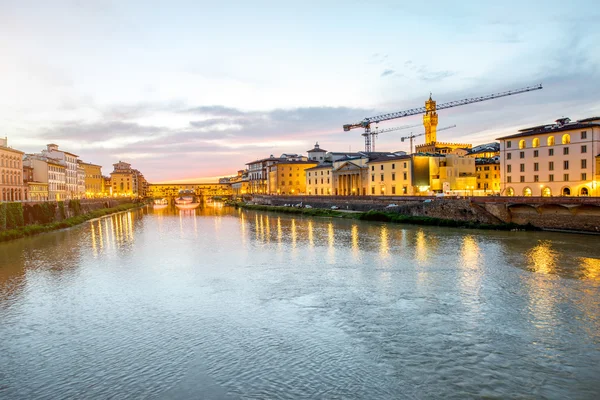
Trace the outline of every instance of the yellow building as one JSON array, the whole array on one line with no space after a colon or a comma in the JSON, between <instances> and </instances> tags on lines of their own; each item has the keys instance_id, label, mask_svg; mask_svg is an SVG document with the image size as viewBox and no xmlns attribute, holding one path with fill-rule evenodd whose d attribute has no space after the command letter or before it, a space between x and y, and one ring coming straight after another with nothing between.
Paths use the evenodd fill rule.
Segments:
<instances>
[{"instance_id":1,"label":"yellow building","mask_svg":"<svg viewBox=\"0 0 600 400\"><path fill-rule=\"evenodd\" d=\"M369 195L409 195L413 194L412 177L412 159L410 155L399 155L395 156L385 156L374 159L368 162L369 172Z\"/></svg>"},{"instance_id":2,"label":"yellow building","mask_svg":"<svg viewBox=\"0 0 600 400\"><path fill-rule=\"evenodd\" d=\"M475 161L476 167L477 181L476 185L477 187L477 194L480 195L494 194L500 192L500 185L501 181L500 176L500 164L498 158L476 158Z\"/></svg>"},{"instance_id":3,"label":"yellow building","mask_svg":"<svg viewBox=\"0 0 600 400\"><path fill-rule=\"evenodd\" d=\"M332 195L333 189L333 167L331 163L322 164L305 170L306 176L306 190L308 195Z\"/></svg>"},{"instance_id":4,"label":"yellow building","mask_svg":"<svg viewBox=\"0 0 600 400\"><path fill-rule=\"evenodd\" d=\"M111 174L111 178L112 190L113 196L134 196L134 173L131 168L131 164L119 161L119 163L113 164L114 170Z\"/></svg>"},{"instance_id":5,"label":"yellow building","mask_svg":"<svg viewBox=\"0 0 600 400\"><path fill-rule=\"evenodd\" d=\"M79 161L79 165L83 168L84 172L85 192L86 198L99 197L104 196L104 179L102 175L101 166L85 162Z\"/></svg>"},{"instance_id":6,"label":"yellow building","mask_svg":"<svg viewBox=\"0 0 600 400\"><path fill-rule=\"evenodd\" d=\"M112 188L111 177L109 176L104 176L102 177L103 183L103 196L106 197L112 197Z\"/></svg>"},{"instance_id":7,"label":"yellow building","mask_svg":"<svg viewBox=\"0 0 600 400\"><path fill-rule=\"evenodd\" d=\"M319 164L317 161L281 161L268 167L267 194L296 195L303 195L307 193L306 184L306 170Z\"/></svg>"},{"instance_id":8,"label":"yellow building","mask_svg":"<svg viewBox=\"0 0 600 400\"><path fill-rule=\"evenodd\" d=\"M475 160L471 158L456 156L458 155L439 156L429 157L430 191L437 192L463 194L463 195L472 194L476 187Z\"/></svg>"},{"instance_id":9,"label":"yellow building","mask_svg":"<svg viewBox=\"0 0 600 400\"><path fill-rule=\"evenodd\" d=\"M7 139L0 139L0 201L21 201L25 200L25 186L23 180L23 152L8 147Z\"/></svg>"},{"instance_id":10,"label":"yellow building","mask_svg":"<svg viewBox=\"0 0 600 400\"><path fill-rule=\"evenodd\" d=\"M48 201L49 197L48 184L49 183L29 181L31 182L27 182L27 190L28 196L27 200L32 201Z\"/></svg>"}]
</instances>

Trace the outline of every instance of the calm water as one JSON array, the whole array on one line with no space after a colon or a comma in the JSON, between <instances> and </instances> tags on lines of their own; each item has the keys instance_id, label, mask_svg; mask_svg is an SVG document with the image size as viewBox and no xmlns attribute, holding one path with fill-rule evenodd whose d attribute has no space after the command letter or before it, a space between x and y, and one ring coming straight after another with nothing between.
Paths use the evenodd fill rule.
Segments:
<instances>
[{"instance_id":1,"label":"calm water","mask_svg":"<svg viewBox=\"0 0 600 400\"><path fill-rule=\"evenodd\" d=\"M170 399L306 398L349 399L523 397L527 398L588 399L600 397L600 250L599 237L550 233L494 232L365 223L347 220L307 218L209 207L191 212L146 209L115 215L71 229L0 245L0 399L129 398Z\"/></svg>"}]
</instances>

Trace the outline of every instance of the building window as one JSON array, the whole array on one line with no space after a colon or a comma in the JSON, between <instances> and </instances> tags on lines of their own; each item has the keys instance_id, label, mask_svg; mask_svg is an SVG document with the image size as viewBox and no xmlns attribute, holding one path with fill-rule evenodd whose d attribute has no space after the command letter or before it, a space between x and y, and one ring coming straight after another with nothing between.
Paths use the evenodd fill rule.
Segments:
<instances>
[{"instance_id":1,"label":"building window","mask_svg":"<svg viewBox=\"0 0 600 400\"><path fill-rule=\"evenodd\" d=\"M550 171L554 170L554 162L549 162L549 169Z\"/></svg>"},{"instance_id":2,"label":"building window","mask_svg":"<svg viewBox=\"0 0 600 400\"><path fill-rule=\"evenodd\" d=\"M403 175L403 180L407 180L407 172L404 172Z\"/></svg>"},{"instance_id":3,"label":"building window","mask_svg":"<svg viewBox=\"0 0 600 400\"><path fill-rule=\"evenodd\" d=\"M390 168L395 169L395 165L396 164L392 163L392 167Z\"/></svg>"},{"instance_id":4,"label":"building window","mask_svg":"<svg viewBox=\"0 0 600 400\"><path fill-rule=\"evenodd\" d=\"M582 131L581 134L581 139L584 140L582 139L587 139L587 131Z\"/></svg>"},{"instance_id":5,"label":"building window","mask_svg":"<svg viewBox=\"0 0 600 400\"><path fill-rule=\"evenodd\" d=\"M587 173L581 173L581 180L583 181L587 180Z\"/></svg>"},{"instance_id":6,"label":"building window","mask_svg":"<svg viewBox=\"0 0 600 400\"><path fill-rule=\"evenodd\" d=\"M539 138L534 138L532 141L532 147L537 148L535 147L539 147Z\"/></svg>"},{"instance_id":7,"label":"building window","mask_svg":"<svg viewBox=\"0 0 600 400\"><path fill-rule=\"evenodd\" d=\"M380 177L380 181L384 181L384 174L381 174Z\"/></svg>"},{"instance_id":8,"label":"building window","mask_svg":"<svg viewBox=\"0 0 600 400\"><path fill-rule=\"evenodd\" d=\"M525 140L520 140L519 143L519 147L520 149L524 149L525 147Z\"/></svg>"},{"instance_id":9,"label":"building window","mask_svg":"<svg viewBox=\"0 0 600 400\"><path fill-rule=\"evenodd\" d=\"M562 189L562 195L565 196L570 196L571 194L570 188L566 187Z\"/></svg>"},{"instance_id":10,"label":"building window","mask_svg":"<svg viewBox=\"0 0 600 400\"><path fill-rule=\"evenodd\" d=\"M529 187L525 187L527 188L524 188L523 193L524 196L528 197L532 196L532 191Z\"/></svg>"},{"instance_id":11,"label":"building window","mask_svg":"<svg viewBox=\"0 0 600 400\"><path fill-rule=\"evenodd\" d=\"M520 153L520 158L523 159L525 158L525 153L526 152L522 151Z\"/></svg>"},{"instance_id":12,"label":"building window","mask_svg":"<svg viewBox=\"0 0 600 400\"><path fill-rule=\"evenodd\" d=\"M380 166L380 170L383 170L384 169L384 165L383 164Z\"/></svg>"},{"instance_id":13,"label":"building window","mask_svg":"<svg viewBox=\"0 0 600 400\"><path fill-rule=\"evenodd\" d=\"M581 162L581 169L586 169L587 167L587 161L586 159L582 159Z\"/></svg>"},{"instance_id":14,"label":"building window","mask_svg":"<svg viewBox=\"0 0 600 400\"><path fill-rule=\"evenodd\" d=\"M582 145L581 148L581 153L587 153L587 145Z\"/></svg>"},{"instance_id":15,"label":"building window","mask_svg":"<svg viewBox=\"0 0 600 400\"><path fill-rule=\"evenodd\" d=\"M507 190L507 196L514 196L514 189L509 187Z\"/></svg>"},{"instance_id":16,"label":"building window","mask_svg":"<svg viewBox=\"0 0 600 400\"><path fill-rule=\"evenodd\" d=\"M539 175L534 175L534 182L539 182Z\"/></svg>"},{"instance_id":17,"label":"building window","mask_svg":"<svg viewBox=\"0 0 600 400\"><path fill-rule=\"evenodd\" d=\"M371 187L371 194L373 194L374 196L375 192L375 187Z\"/></svg>"},{"instance_id":18,"label":"building window","mask_svg":"<svg viewBox=\"0 0 600 400\"><path fill-rule=\"evenodd\" d=\"M403 168L407 168L407 164L405 161L403 164Z\"/></svg>"},{"instance_id":19,"label":"building window","mask_svg":"<svg viewBox=\"0 0 600 400\"><path fill-rule=\"evenodd\" d=\"M569 174L564 174L563 176L563 180L565 181L569 181Z\"/></svg>"},{"instance_id":20,"label":"building window","mask_svg":"<svg viewBox=\"0 0 600 400\"><path fill-rule=\"evenodd\" d=\"M562 137L562 144L569 144L570 142L570 135L568 134L564 134Z\"/></svg>"},{"instance_id":21,"label":"building window","mask_svg":"<svg viewBox=\"0 0 600 400\"><path fill-rule=\"evenodd\" d=\"M511 141L507 141L507 148L511 148L512 146L512 142Z\"/></svg>"},{"instance_id":22,"label":"building window","mask_svg":"<svg viewBox=\"0 0 600 400\"><path fill-rule=\"evenodd\" d=\"M392 194L396 194L396 190L395 186L392 186L391 191Z\"/></svg>"},{"instance_id":23,"label":"building window","mask_svg":"<svg viewBox=\"0 0 600 400\"><path fill-rule=\"evenodd\" d=\"M525 164L520 164L520 172L525 172Z\"/></svg>"},{"instance_id":24,"label":"building window","mask_svg":"<svg viewBox=\"0 0 600 400\"><path fill-rule=\"evenodd\" d=\"M373 172L375 170L375 166L373 165L371 169Z\"/></svg>"},{"instance_id":25,"label":"building window","mask_svg":"<svg viewBox=\"0 0 600 400\"><path fill-rule=\"evenodd\" d=\"M512 153L507 153L507 160L511 160Z\"/></svg>"},{"instance_id":26,"label":"building window","mask_svg":"<svg viewBox=\"0 0 600 400\"><path fill-rule=\"evenodd\" d=\"M569 168L569 162L568 160L564 160L563 163L563 168L564 170L568 170Z\"/></svg>"},{"instance_id":27,"label":"building window","mask_svg":"<svg viewBox=\"0 0 600 400\"><path fill-rule=\"evenodd\" d=\"M520 182L525 182L525 177L524 176L520 176Z\"/></svg>"},{"instance_id":28,"label":"building window","mask_svg":"<svg viewBox=\"0 0 600 400\"><path fill-rule=\"evenodd\" d=\"M549 149L548 151L548 155L551 156L555 155L554 154L554 149Z\"/></svg>"},{"instance_id":29,"label":"building window","mask_svg":"<svg viewBox=\"0 0 600 400\"><path fill-rule=\"evenodd\" d=\"M375 178L374 174L370 177L372 177L372 182L376 181L375 180Z\"/></svg>"},{"instance_id":30,"label":"building window","mask_svg":"<svg viewBox=\"0 0 600 400\"><path fill-rule=\"evenodd\" d=\"M570 148L566 147L564 148L563 149L563 155L568 155L569 153L569 149Z\"/></svg>"},{"instance_id":31,"label":"building window","mask_svg":"<svg viewBox=\"0 0 600 400\"><path fill-rule=\"evenodd\" d=\"M395 181L395 173L392 173L392 181Z\"/></svg>"},{"instance_id":32,"label":"building window","mask_svg":"<svg viewBox=\"0 0 600 400\"><path fill-rule=\"evenodd\" d=\"M507 165L507 173L511 173L512 171L512 167L509 163L509 165Z\"/></svg>"},{"instance_id":33,"label":"building window","mask_svg":"<svg viewBox=\"0 0 600 400\"><path fill-rule=\"evenodd\" d=\"M539 155L539 150L534 150L533 155L534 157L538 157Z\"/></svg>"},{"instance_id":34,"label":"building window","mask_svg":"<svg viewBox=\"0 0 600 400\"><path fill-rule=\"evenodd\" d=\"M537 163L534 163L534 171L539 171L539 163L535 162Z\"/></svg>"},{"instance_id":35,"label":"building window","mask_svg":"<svg viewBox=\"0 0 600 400\"><path fill-rule=\"evenodd\" d=\"M549 176L549 181L552 182L554 181L554 176L555 175L551 174Z\"/></svg>"}]
</instances>

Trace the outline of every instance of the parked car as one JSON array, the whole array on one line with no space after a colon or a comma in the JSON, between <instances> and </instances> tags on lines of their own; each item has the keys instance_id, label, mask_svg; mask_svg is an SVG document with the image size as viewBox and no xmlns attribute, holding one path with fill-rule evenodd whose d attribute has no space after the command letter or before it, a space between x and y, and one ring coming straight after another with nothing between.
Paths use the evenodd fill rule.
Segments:
<instances>
[{"instance_id":1,"label":"parked car","mask_svg":"<svg viewBox=\"0 0 600 400\"><path fill-rule=\"evenodd\" d=\"M305 208L309 209L313 207L310 205L305 205L304 208Z\"/></svg>"},{"instance_id":2,"label":"parked car","mask_svg":"<svg viewBox=\"0 0 600 400\"><path fill-rule=\"evenodd\" d=\"M392 203L388 205L387 204L386 208L393 208L398 207L398 205L394 203Z\"/></svg>"},{"instance_id":3,"label":"parked car","mask_svg":"<svg viewBox=\"0 0 600 400\"><path fill-rule=\"evenodd\" d=\"M332 211L333 210L335 210L339 209L339 207L334 205L335 206L331 206Z\"/></svg>"}]
</instances>

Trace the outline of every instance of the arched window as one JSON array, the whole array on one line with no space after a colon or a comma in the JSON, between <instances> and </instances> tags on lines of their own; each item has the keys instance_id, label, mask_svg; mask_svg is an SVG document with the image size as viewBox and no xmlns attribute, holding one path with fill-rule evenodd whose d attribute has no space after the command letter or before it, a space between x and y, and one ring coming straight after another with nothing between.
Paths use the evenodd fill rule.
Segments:
<instances>
[{"instance_id":1,"label":"arched window","mask_svg":"<svg viewBox=\"0 0 600 400\"><path fill-rule=\"evenodd\" d=\"M545 197L551 197L551 189L548 187L544 187L542 190L542 196Z\"/></svg>"},{"instance_id":2,"label":"arched window","mask_svg":"<svg viewBox=\"0 0 600 400\"><path fill-rule=\"evenodd\" d=\"M540 143L539 138L534 138L532 142L532 147L539 147Z\"/></svg>"},{"instance_id":3,"label":"arched window","mask_svg":"<svg viewBox=\"0 0 600 400\"><path fill-rule=\"evenodd\" d=\"M525 140L520 140L519 143L519 147L520 149L524 149L525 147Z\"/></svg>"},{"instance_id":4,"label":"arched window","mask_svg":"<svg viewBox=\"0 0 600 400\"><path fill-rule=\"evenodd\" d=\"M570 142L570 135L568 134L564 134L562 137L562 144L569 144Z\"/></svg>"},{"instance_id":5,"label":"arched window","mask_svg":"<svg viewBox=\"0 0 600 400\"><path fill-rule=\"evenodd\" d=\"M552 146L555 145L555 140L554 136L549 136L547 139L547 144L548 146Z\"/></svg>"},{"instance_id":6,"label":"arched window","mask_svg":"<svg viewBox=\"0 0 600 400\"><path fill-rule=\"evenodd\" d=\"M587 188L586 187L582 187L584 188L581 188L580 192L580 196L589 196L589 192Z\"/></svg>"},{"instance_id":7,"label":"arched window","mask_svg":"<svg viewBox=\"0 0 600 400\"><path fill-rule=\"evenodd\" d=\"M571 195L571 191L569 187L564 187L562 190L562 195L565 196L569 196Z\"/></svg>"},{"instance_id":8,"label":"arched window","mask_svg":"<svg viewBox=\"0 0 600 400\"><path fill-rule=\"evenodd\" d=\"M514 196L514 189L511 187L510 186L507 190L507 196Z\"/></svg>"},{"instance_id":9,"label":"arched window","mask_svg":"<svg viewBox=\"0 0 600 400\"><path fill-rule=\"evenodd\" d=\"M529 187L525 187L527 188L524 188L523 193L524 196L528 197L532 196L532 191Z\"/></svg>"}]
</instances>

